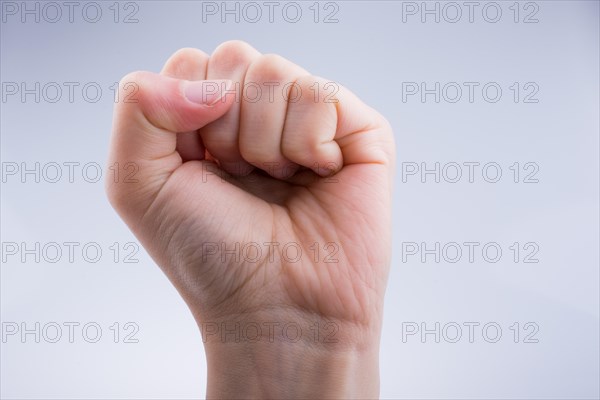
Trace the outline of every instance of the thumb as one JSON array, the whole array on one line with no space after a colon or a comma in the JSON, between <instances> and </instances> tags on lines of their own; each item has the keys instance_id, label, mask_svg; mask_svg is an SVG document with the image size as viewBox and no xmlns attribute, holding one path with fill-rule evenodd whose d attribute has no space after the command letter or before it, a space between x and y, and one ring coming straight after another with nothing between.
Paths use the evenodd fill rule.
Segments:
<instances>
[{"instance_id":1,"label":"thumb","mask_svg":"<svg viewBox=\"0 0 600 400\"><path fill-rule=\"evenodd\" d=\"M227 80L191 81L177 79L149 72L134 72L124 77L119 84L119 90L114 112L113 125L108 167L105 184L109 199L115 208L125 217L133 211L144 211L173 171L183 163L176 149L176 133L194 131L221 117L229 110L234 100L233 96L225 96L233 83Z\"/></svg>"}]
</instances>

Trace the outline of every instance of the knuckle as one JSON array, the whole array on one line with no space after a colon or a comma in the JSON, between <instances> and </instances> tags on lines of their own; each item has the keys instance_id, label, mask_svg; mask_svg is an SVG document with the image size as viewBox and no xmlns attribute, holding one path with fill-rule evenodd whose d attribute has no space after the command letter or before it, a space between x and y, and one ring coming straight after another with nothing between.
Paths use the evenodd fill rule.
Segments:
<instances>
[{"instance_id":1,"label":"knuckle","mask_svg":"<svg viewBox=\"0 0 600 400\"><path fill-rule=\"evenodd\" d=\"M377 118L380 129L382 133L382 140L383 144L382 147L387 157L388 161L393 162L396 156L396 147L395 138L393 132L393 128L390 122L384 116L379 113L376 113Z\"/></svg>"},{"instance_id":2,"label":"knuckle","mask_svg":"<svg viewBox=\"0 0 600 400\"><path fill-rule=\"evenodd\" d=\"M303 90L309 90L312 85L314 85L317 80L316 76L310 75L306 75L301 77L300 77L296 80L295 84Z\"/></svg>"},{"instance_id":3,"label":"knuckle","mask_svg":"<svg viewBox=\"0 0 600 400\"><path fill-rule=\"evenodd\" d=\"M267 54L261 56L257 59L249 66L247 76L250 79L265 81L279 81L284 79L289 73L291 63L281 56L273 54Z\"/></svg>"},{"instance_id":4,"label":"knuckle","mask_svg":"<svg viewBox=\"0 0 600 400\"><path fill-rule=\"evenodd\" d=\"M269 64L279 65L283 66L290 63L291 62L282 56L274 53L268 53L263 55L262 55L261 59L265 62Z\"/></svg>"},{"instance_id":5,"label":"knuckle","mask_svg":"<svg viewBox=\"0 0 600 400\"><path fill-rule=\"evenodd\" d=\"M176 71L191 71L198 70L204 67L209 58L207 54L198 49L192 48L181 48L171 55L166 64Z\"/></svg>"},{"instance_id":6,"label":"knuckle","mask_svg":"<svg viewBox=\"0 0 600 400\"><path fill-rule=\"evenodd\" d=\"M129 73L122 77L120 81L119 82L119 87L121 88L125 85L129 83L133 83L138 85L144 80L146 72L144 71L135 71Z\"/></svg>"},{"instance_id":7,"label":"knuckle","mask_svg":"<svg viewBox=\"0 0 600 400\"><path fill-rule=\"evenodd\" d=\"M240 65L245 65L258 54L257 50L244 41L236 40L226 41L218 46L211 55L209 63L226 67L229 69L234 69Z\"/></svg>"},{"instance_id":8,"label":"knuckle","mask_svg":"<svg viewBox=\"0 0 600 400\"><path fill-rule=\"evenodd\" d=\"M118 86L119 97L118 105L120 106L125 103L137 103L140 99L144 97L144 89L145 87L144 82L150 79L151 73L146 71L135 71L127 74L120 79Z\"/></svg>"},{"instance_id":9,"label":"knuckle","mask_svg":"<svg viewBox=\"0 0 600 400\"><path fill-rule=\"evenodd\" d=\"M134 85L137 87L143 88L145 86L144 83L150 79L153 74L147 71L135 71L127 74L122 78L119 83L119 87L122 91L125 86Z\"/></svg>"},{"instance_id":10,"label":"knuckle","mask_svg":"<svg viewBox=\"0 0 600 400\"><path fill-rule=\"evenodd\" d=\"M308 75L307 71L282 56L275 54L264 54L254 60L249 66L245 78L246 82L255 82L259 83L268 82L276 82L282 85L282 89L289 91L291 86L295 84L297 77Z\"/></svg>"},{"instance_id":11,"label":"knuckle","mask_svg":"<svg viewBox=\"0 0 600 400\"><path fill-rule=\"evenodd\" d=\"M393 131L392 126L388 119L380 113L377 111L369 107L373 112L372 111L372 116L373 126L379 129L380 129L391 132Z\"/></svg>"},{"instance_id":12,"label":"knuckle","mask_svg":"<svg viewBox=\"0 0 600 400\"><path fill-rule=\"evenodd\" d=\"M182 59L197 58L208 58L208 55L204 52L198 49L190 47L181 48L174 52L170 58L176 60Z\"/></svg>"},{"instance_id":13,"label":"knuckle","mask_svg":"<svg viewBox=\"0 0 600 400\"><path fill-rule=\"evenodd\" d=\"M316 105L328 106L329 105L325 98L327 94L323 87L325 83L322 79L312 75L306 75L297 79L294 84L301 95L297 99L296 103L303 105L312 105L313 107Z\"/></svg>"}]
</instances>

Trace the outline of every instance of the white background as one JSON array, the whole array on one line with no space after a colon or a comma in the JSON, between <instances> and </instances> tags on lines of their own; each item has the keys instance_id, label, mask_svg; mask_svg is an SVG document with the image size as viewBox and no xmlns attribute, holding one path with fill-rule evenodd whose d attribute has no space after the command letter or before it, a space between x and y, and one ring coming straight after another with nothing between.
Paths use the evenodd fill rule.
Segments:
<instances>
[{"instance_id":1,"label":"white background","mask_svg":"<svg viewBox=\"0 0 600 400\"><path fill-rule=\"evenodd\" d=\"M98 2L103 13L98 23L87 22L81 13L88 3L79 2L71 22L62 1L62 18L52 24L56 12L39 3L40 23L31 15L12 14L9 2L2 2L1 47L2 101L1 105L2 221L1 313L4 333L15 325L33 330L37 322L53 338L52 323L61 324L63 337L51 344L43 335L37 344L34 334L5 336L1 344L1 396L5 398L203 398L206 370L200 334L184 302L141 247L135 256L137 263L123 263L125 243L137 241L107 203L101 181L93 184L94 168L81 175L84 163L105 163L112 117L112 85L133 69L158 71L168 56L181 47L197 47L209 53L222 41L242 38L264 53L278 53L316 74L343 83L388 118L394 127L398 153L394 208L394 253L388 290L381 350L381 398L599 398L599 292L598 211L599 9L597 1L478 2L470 23L467 6L458 1L462 16L455 23L456 7L428 1L427 8L440 10L439 24L432 13L421 16L422 3L383 1L339 1L330 6L320 2L318 23L314 22L313 2L298 2L304 14L296 24L285 20L280 2L271 24L265 7L258 23L247 21L255 14L227 15L205 15L202 2L141 1L120 5L117 24L111 2ZM7 253L11 241L32 248L35 244L79 242L72 264L66 253L55 263ZM464 245L462 258L456 263L428 256L406 254L411 241L432 248L450 243L478 242L474 262L469 262ZM407 95L408 82L425 83L429 89L455 81L464 91L456 104L448 101L456 92L442 92L439 104L433 95ZM25 95L10 95L11 82L34 89L36 82L63 84L63 95L53 104L54 92ZM52 163L63 165L62 178L56 183L21 172L22 167L34 168L36 162L49 173ZM87 262L80 253L83 244L98 243L104 254L98 263ZM92 321L103 329L98 343L87 343L80 329ZM503 255L495 264L484 259L481 250L485 243L498 243ZM414 164L431 168L440 162L440 183L433 174L402 175ZM497 103L484 99L481 88L490 81L503 89ZM88 82L103 89L97 102L83 96L80 89ZM406 335L408 326L434 330L439 322L439 335ZM493 184L494 170L482 176L483 164L499 165L503 176ZM133 343L123 343L127 321L138 327ZM528 161L536 170L537 183L524 183ZM450 163L462 164L462 178L456 183L447 182L455 175ZM69 182L64 162L77 162L73 184ZM480 163L470 184L464 162ZM68 340L67 322L77 322L73 343ZM64 82L78 82L71 103ZM122 250L116 264L109 246L117 242ZM478 82L471 103L465 82ZM516 241L522 247L516 263L510 247ZM451 344L456 324L462 327L462 338ZM477 323L471 344L465 323ZM536 263L524 263L524 257L534 248ZM335 11L336 23L322 23L325 15ZM496 344L486 341L495 337L495 325L503 330ZM114 342L114 322L120 323L118 343ZM519 102L514 102L514 82L520 89ZM518 183L510 167L519 162ZM137 23L122 23L131 11ZM530 104L522 97L536 89ZM15 175L6 175L16 164L20 171ZM515 323L519 323L519 337L515 343ZM95 15L87 5L88 20ZM482 326L492 323L485 336ZM498 7L502 13L494 24Z\"/></svg>"}]
</instances>

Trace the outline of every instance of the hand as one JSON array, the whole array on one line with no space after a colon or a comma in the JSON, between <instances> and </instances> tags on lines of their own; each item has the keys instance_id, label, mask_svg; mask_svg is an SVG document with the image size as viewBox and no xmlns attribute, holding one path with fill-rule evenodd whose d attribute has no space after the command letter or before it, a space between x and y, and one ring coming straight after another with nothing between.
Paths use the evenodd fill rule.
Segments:
<instances>
[{"instance_id":1,"label":"hand","mask_svg":"<svg viewBox=\"0 0 600 400\"><path fill-rule=\"evenodd\" d=\"M196 49L181 49L168 60L161 74L139 71L122 78L120 100L116 105L109 163L123 168L128 162L138 168L133 180L106 180L107 192L111 203L185 299L203 332L208 364L208 397L378 397L378 351L384 294L390 259L391 184L395 157L392 130L385 119L342 86L314 76L281 56L261 54L246 43L234 41L221 44L210 57ZM287 331L281 341L281 328L291 322L296 328ZM249 333L251 327L253 341L239 337ZM327 331L315 336L316 328Z\"/></svg>"}]
</instances>

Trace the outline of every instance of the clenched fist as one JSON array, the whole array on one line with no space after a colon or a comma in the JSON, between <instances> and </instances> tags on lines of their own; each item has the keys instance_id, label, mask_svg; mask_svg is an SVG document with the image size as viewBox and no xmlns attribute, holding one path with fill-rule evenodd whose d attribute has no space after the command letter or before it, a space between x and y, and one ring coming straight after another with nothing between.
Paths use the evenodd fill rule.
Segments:
<instances>
[{"instance_id":1,"label":"clenched fist","mask_svg":"<svg viewBox=\"0 0 600 400\"><path fill-rule=\"evenodd\" d=\"M168 60L161 73L137 72L124 76L115 112L109 164L136 166L135 180L106 180L108 197L116 210L184 297L201 329L208 362L208 398L374 398L379 395L378 358L383 300L390 260L391 188L394 165L394 144L391 128L385 119L342 86L314 75L278 55L262 54L242 41L223 42L210 56L196 49L181 49Z\"/></svg>"}]
</instances>

